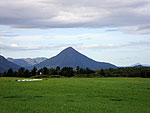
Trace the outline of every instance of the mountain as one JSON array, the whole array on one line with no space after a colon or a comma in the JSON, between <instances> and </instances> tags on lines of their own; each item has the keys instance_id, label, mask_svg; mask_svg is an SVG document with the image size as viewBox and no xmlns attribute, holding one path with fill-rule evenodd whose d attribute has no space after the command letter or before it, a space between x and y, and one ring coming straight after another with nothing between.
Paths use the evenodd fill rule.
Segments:
<instances>
[{"instance_id":1,"label":"mountain","mask_svg":"<svg viewBox=\"0 0 150 113\"><path fill-rule=\"evenodd\" d=\"M137 63L130 66L131 67L143 67L143 65L139 63Z\"/></svg>"},{"instance_id":2,"label":"mountain","mask_svg":"<svg viewBox=\"0 0 150 113\"><path fill-rule=\"evenodd\" d=\"M32 58L34 59L30 58L25 58L19 59L7 58L7 60L16 64L22 67L29 67L33 65L37 64L44 61L45 60L47 60L47 58L43 57L40 57L36 58Z\"/></svg>"},{"instance_id":3,"label":"mountain","mask_svg":"<svg viewBox=\"0 0 150 113\"><path fill-rule=\"evenodd\" d=\"M150 65L148 64L141 64L146 67L150 67Z\"/></svg>"},{"instance_id":4,"label":"mountain","mask_svg":"<svg viewBox=\"0 0 150 113\"><path fill-rule=\"evenodd\" d=\"M13 62L13 63L18 65L22 67L26 67L33 66L31 65L23 59L19 59L7 58L8 61Z\"/></svg>"},{"instance_id":5,"label":"mountain","mask_svg":"<svg viewBox=\"0 0 150 113\"><path fill-rule=\"evenodd\" d=\"M48 59L44 57L39 57L35 58L27 58L22 60L25 60L28 64L33 65L40 63Z\"/></svg>"},{"instance_id":6,"label":"mountain","mask_svg":"<svg viewBox=\"0 0 150 113\"><path fill-rule=\"evenodd\" d=\"M0 54L0 72L2 72L6 71L10 68L12 68L13 70L17 70L21 67L9 61L2 56Z\"/></svg>"},{"instance_id":7,"label":"mountain","mask_svg":"<svg viewBox=\"0 0 150 113\"><path fill-rule=\"evenodd\" d=\"M130 66L131 67L150 67L150 65L147 64L143 64L137 63Z\"/></svg>"},{"instance_id":8,"label":"mountain","mask_svg":"<svg viewBox=\"0 0 150 113\"><path fill-rule=\"evenodd\" d=\"M65 49L57 55L40 63L35 65L34 66L38 68L38 69L43 67L47 67L48 68L53 67L60 66L60 68L62 68L66 66L69 66L74 68L74 69L78 66L84 68L88 67L89 68L95 70L100 69L104 68L102 69L109 68L116 68L116 66L112 64L103 62L99 62L95 61L80 53L71 47L69 47Z\"/></svg>"}]
</instances>

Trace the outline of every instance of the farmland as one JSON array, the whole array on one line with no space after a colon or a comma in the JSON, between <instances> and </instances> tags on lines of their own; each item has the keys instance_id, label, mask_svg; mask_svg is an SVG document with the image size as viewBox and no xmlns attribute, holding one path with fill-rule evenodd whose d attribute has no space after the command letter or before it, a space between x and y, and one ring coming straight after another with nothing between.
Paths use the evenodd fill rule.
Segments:
<instances>
[{"instance_id":1,"label":"farmland","mask_svg":"<svg viewBox=\"0 0 150 113\"><path fill-rule=\"evenodd\" d=\"M0 77L0 113L150 113L150 78L46 78L41 81L19 82L15 81L21 78L5 77Z\"/></svg>"}]
</instances>

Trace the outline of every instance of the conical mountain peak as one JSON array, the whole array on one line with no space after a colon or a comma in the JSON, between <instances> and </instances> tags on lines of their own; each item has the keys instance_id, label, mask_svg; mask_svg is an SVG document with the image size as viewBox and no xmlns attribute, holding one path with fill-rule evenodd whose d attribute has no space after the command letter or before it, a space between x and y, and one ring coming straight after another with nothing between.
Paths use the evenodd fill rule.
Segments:
<instances>
[{"instance_id":1,"label":"conical mountain peak","mask_svg":"<svg viewBox=\"0 0 150 113\"><path fill-rule=\"evenodd\" d=\"M62 56L60 55L67 56L69 55L70 57L70 55L81 54L73 48L71 47L69 47L60 52L57 56Z\"/></svg>"},{"instance_id":2,"label":"conical mountain peak","mask_svg":"<svg viewBox=\"0 0 150 113\"><path fill-rule=\"evenodd\" d=\"M67 47L66 50L76 50L72 47Z\"/></svg>"},{"instance_id":3,"label":"conical mountain peak","mask_svg":"<svg viewBox=\"0 0 150 113\"><path fill-rule=\"evenodd\" d=\"M38 68L47 67L49 68L59 66L62 68L67 66L68 67L73 67L74 69L78 66L84 68L88 67L89 68L94 70L104 68L116 68L116 66L109 63L102 62L98 62L91 59L75 50L74 48L70 47L67 48L62 51L57 55L51 58L40 63L34 66Z\"/></svg>"},{"instance_id":4,"label":"conical mountain peak","mask_svg":"<svg viewBox=\"0 0 150 113\"><path fill-rule=\"evenodd\" d=\"M74 49L75 48L69 47L65 49L61 52L67 52L65 51L71 52L76 51L74 52L78 52Z\"/></svg>"}]
</instances>

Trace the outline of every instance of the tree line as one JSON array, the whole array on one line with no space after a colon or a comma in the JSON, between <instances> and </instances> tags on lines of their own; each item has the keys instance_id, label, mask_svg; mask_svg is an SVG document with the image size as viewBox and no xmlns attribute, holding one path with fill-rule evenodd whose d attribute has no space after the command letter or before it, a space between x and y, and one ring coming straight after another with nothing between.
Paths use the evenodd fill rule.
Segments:
<instances>
[{"instance_id":1,"label":"tree line","mask_svg":"<svg viewBox=\"0 0 150 113\"><path fill-rule=\"evenodd\" d=\"M75 70L71 67L63 67L62 69L58 66L55 68L50 68L44 67L38 70L35 66L32 70L29 70L22 67L17 70L19 71L14 71L10 68L7 72L1 73L0 74L1 77L28 77L26 78L33 77L62 77L60 76L69 77L74 77L72 76L81 77L137 77L150 78L150 67L133 67L119 68L113 69L115 68L103 69L97 70L95 71L88 68L80 68L78 65Z\"/></svg>"},{"instance_id":2,"label":"tree line","mask_svg":"<svg viewBox=\"0 0 150 113\"><path fill-rule=\"evenodd\" d=\"M105 69L97 70L97 73L103 76L104 77L137 77L150 78L150 67L125 67L127 68L122 68L112 69L114 68Z\"/></svg>"}]
</instances>

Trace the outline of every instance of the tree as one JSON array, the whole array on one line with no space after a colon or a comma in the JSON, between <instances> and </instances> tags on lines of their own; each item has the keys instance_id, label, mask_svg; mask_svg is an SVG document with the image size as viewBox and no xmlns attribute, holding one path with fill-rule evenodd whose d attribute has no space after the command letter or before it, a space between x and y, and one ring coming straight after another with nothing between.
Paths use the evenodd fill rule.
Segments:
<instances>
[{"instance_id":1,"label":"tree","mask_svg":"<svg viewBox=\"0 0 150 113\"><path fill-rule=\"evenodd\" d=\"M45 67L42 69L42 73L45 75L48 75L49 74L49 70Z\"/></svg>"},{"instance_id":2,"label":"tree","mask_svg":"<svg viewBox=\"0 0 150 113\"><path fill-rule=\"evenodd\" d=\"M37 68L35 66L31 71L31 75L34 76L36 75Z\"/></svg>"},{"instance_id":3,"label":"tree","mask_svg":"<svg viewBox=\"0 0 150 113\"><path fill-rule=\"evenodd\" d=\"M20 77L24 77L24 74L25 68L22 67L18 69L18 76Z\"/></svg>"},{"instance_id":4,"label":"tree","mask_svg":"<svg viewBox=\"0 0 150 113\"><path fill-rule=\"evenodd\" d=\"M79 74L86 74L85 69L81 68L80 69Z\"/></svg>"},{"instance_id":5,"label":"tree","mask_svg":"<svg viewBox=\"0 0 150 113\"><path fill-rule=\"evenodd\" d=\"M24 72L24 77L31 77L31 74L29 70L27 68Z\"/></svg>"},{"instance_id":6,"label":"tree","mask_svg":"<svg viewBox=\"0 0 150 113\"><path fill-rule=\"evenodd\" d=\"M6 73L7 77L13 77L14 75L14 73L11 67L9 70L8 68L7 75Z\"/></svg>"},{"instance_id":7,"label":"tree","mask_svg":"<svg viewBox=\"0 0 150 113\"><path fill-rule=\"evenodd\" d=\"M77 74L81 73L80 72L80 67L78 66L77 65L76 70Z\"/></svg>"},{"instance_id":8,"label":"tree","mask_svg":"<svg viewBox=\"0 0 150 113\"><path fill-rule=\"evenodd\" d=\"M74 72L72 67L66 67L62 68L60 75L61 73L61 76L70 77L74 76Z\"/></svg>"},{"instance_id":9,"label":"tree","mask_svg":"<svg viewBox=\"0 0 150 113\"><path fill-rule=\"evenodd\" d=\"M103 69L100 70L100 75L105 76L105 73Z\"/></svg>"},{"instance_id":10,"label":"tree","mask_svg":"<svg viewBox=\"0 0 150 113\"><path fill-rule=\"evenodd\" d=\"M56 70L56 71L59 76L60 72L60 67L58 66L57 65Z\"/></svg>"},{"instance_id":11,"label":"tree","mask_svg":"<svg viewBox=\"0 0 150 113\"><path fill-rule=\"evenodd\" d=\"M57 73L55 69L54 68L50 68L49 70L49 74L52 75L57 75Z\"/></svg>"},{"instance_id":12,"label":"tree","mask_svg":"<svg viewBox=\"0 0 150 113\"><path fill-rule=\"evenodd\" d=\"M86 68L85 72L86 74L90 74L95 73L94 71L88 68Z\"/></svg>"}]
</instances>

